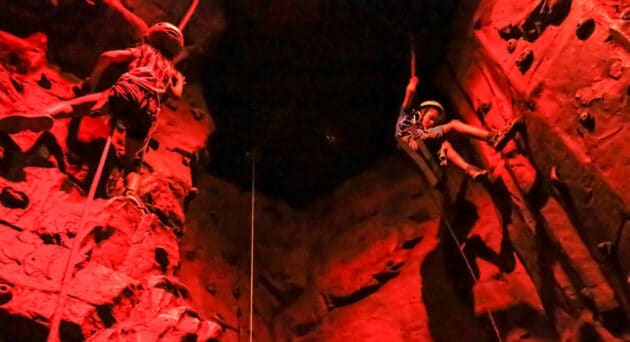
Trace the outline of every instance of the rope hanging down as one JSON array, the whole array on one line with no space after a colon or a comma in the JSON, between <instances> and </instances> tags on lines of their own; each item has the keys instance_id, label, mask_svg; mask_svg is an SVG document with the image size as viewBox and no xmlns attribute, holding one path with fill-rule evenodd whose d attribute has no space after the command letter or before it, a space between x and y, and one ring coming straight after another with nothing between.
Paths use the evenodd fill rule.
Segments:
<instances>
[{"instance_id":1,"label":"rope hanging down","mask_svg":"<svg viewBox=\"0 0 630 342\"><path fill-rule=\"evenodd\" d=\"M67 298L67 288L65 285L71 268L74 268L73 262L76 257L80 244L85 234L84 227L86 223L88 209L94 199L97 187L100 180L111 145L112 140L110 135L108 137L99 162L98 167L92 181L88 195L77 228L77 233L72 245L71 250L66 262L63 275L61 279L60 292L57 298L57 304L54 311L47 340L47 342L59 342L59 332L60 324L65 307Z\"/></svg>"},{"instance_id":2,"label":"rope hanging down","mask_svg":"<svg viewBox=\"0 0 630 342\"><path fill-rule=\"evenodd\" d=\"M249 305L250 303L249 312L249 341L252 342L253 340L253 309L254 287L254 249L255 227L255 190L256 170L255 165L256 155L254 150L252 154L252 175L251 198L251 228L250 235L251 233L250 244L250 296Z\"/></svg>"},{"instance_id":3,"label":"rope hanging down","mask_svg":"<svg viewBox=\"0 0 630 342\"><path fill-rule=\"evenodd\" d=\"M416 163L421 169L425 177L423 177L432 189L430 189L430 194L438 209L442 218L445 223L451 237L455 243L459 252L463 259L467 269L474 283L476 284L478 280L474 273L470 262L463 251L456 235L441 205L435 196L433 188L435 190L438 181L435 175L429 166L426 153L423 154L425 158L423 158L417 153L409 148L402 139L397 139L399 145L405 152L409 154ZM409 33L410 51L410 65L411 77L416 76L416 57L413 33ZM490 322L498 341L503 342L498 326L491 311L487 310L486 312ZM420 146L424 147L423 142Z\"/></svg>"},{"instance_id":4,"label":"rope hanging down","mask_svg":"<svg viewBox=\"0 0 630 342\"><path fill-rule=\"evenodd\" d=\"M466 256L456 235L445 214L441 206L437 200L435 196L433 191L431 189L430 194L437 207L440 212L440 215L445 223L451 237L456 245L458 250L464 261L467 269L472 278L475 285L478 281L473 270L470 262ZM486 309L486 315L487 313L490 322L498 341L503 342L498 326L491 311Z\"/></svg>"}]
</instances>

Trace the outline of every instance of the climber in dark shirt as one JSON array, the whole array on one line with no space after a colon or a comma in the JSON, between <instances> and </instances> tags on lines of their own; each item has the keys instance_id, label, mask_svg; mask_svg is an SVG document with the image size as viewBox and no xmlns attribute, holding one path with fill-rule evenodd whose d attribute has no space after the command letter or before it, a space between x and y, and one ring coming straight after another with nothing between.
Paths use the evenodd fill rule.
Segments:
<instances>
[{"instance_id":1,"label":"climber in dark shirt","mask_svg":"<svg viewBox=\"0 0 630 342\"><path fill-rule=\"evenodd\" d=\"M438 149L438 157L441 165L446 165L448 161L465 171L468 176L475 180L487 176L487 170L479 168L468 163L461 156L445 138L446 133L454 132L479 139L484 140L498 151L502 150L515 133L518 121L513 121L502 129L489 131L475 126L470 125L458 120L451 120L447 122L445 110L439 102L430 100L422 102L417 108L411 108L418 82L418 78L414 76L410 79L406 88L406 92L397 122L395 135L403 140L414 151L418 150L420 143L428 143L429 147L434 147Z\"/></svg>"}]
</instances>

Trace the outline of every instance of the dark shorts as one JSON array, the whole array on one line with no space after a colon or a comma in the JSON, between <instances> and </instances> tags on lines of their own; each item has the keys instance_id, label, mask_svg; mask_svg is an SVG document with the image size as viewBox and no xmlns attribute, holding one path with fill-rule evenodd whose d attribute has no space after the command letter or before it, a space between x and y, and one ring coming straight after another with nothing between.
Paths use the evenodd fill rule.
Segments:
<instances>
[{"instance_id":1,"label":"dark shorts","mask_svg":"<svg viewBox=\"0 0 630 342\"><path fill-rule=\"evenodd\" d=\"M152 92L144 89L135 84L125 81L120 81L110 89L108 103L113 122L123 122L127 130L127 135L131 138L138 140L145 140L155 126L160 105L158 96Z\"/></svg>"},{"instance_id":2,"label":"dark shorts","mask_svg":"<svg viewBox=\"0 0 630 342\"><path fill-rule=\"evenodd\" d=\"M139 171L142 162L143 156L156 125L160 105L158 96L154 93L130 82L120 81L110 89L108 96L108 103L112 126L115 130L124 131L126 138L125 155L120 157L124 168L128 171Z\"/></svg>"}]
</instances>

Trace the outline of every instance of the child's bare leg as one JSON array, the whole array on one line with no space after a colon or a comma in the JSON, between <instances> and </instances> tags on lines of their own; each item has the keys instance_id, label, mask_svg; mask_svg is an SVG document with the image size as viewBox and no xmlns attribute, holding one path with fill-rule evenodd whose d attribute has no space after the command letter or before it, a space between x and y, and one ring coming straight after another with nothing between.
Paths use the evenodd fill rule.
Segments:
<instances>
[{"instance_id":1,"label":"child's bare leg","mask_svg":"<svg viewBox=\"0 0 630 342\"><path fill-rule=\"evenodd\" d=\"M443 125L445 134L446 133L453 131L476 138L484 140L495 148L495 150L500 151L504 148L508 140L512 138L516 131L517 127L522 124L522 118L520 118L509 122L503 129L489 131L475 126L469 125L458 120L453 120Z\"/></svg>"},{"instance_id":2,"label":"child's bare leg","mask_svg":"<svg viewBox=\"0 0 630 342\"><path fill-rule=\"evenodd\" d=\"M63 101L53 105L47 108L46 111L48 113L54 118L58 118L77 117L83 116L89 113L94 105L101 99L102 93L95 93L84 96L78 97L68 101Z\"/></svg>"},{"instance_id":3,"label":"child's bare leg","mask_svg":"<svg viewBox=\"0 0 630 342\"><path fill-rule=\"evenodd\" d=\"M445 141L440 148L440 157L444 156L446 159L461 169L474 180L487 174L486 170L478 168L470 164L465 160L461 156L452 146L448 141ZM445 164L445 161L441 160L441 164Z\"/></svg>"},{"instance_id":4,"label":"child's bare leg","mask_svg":"<svg viewBox=\"0 0 630 342\"><path fill-rule=\"evenodd\" d=\"M443 125L445 133L451 132L452 131L469 136L480 139L487 139L490 133L490 132L484 129L474 126L465 123L459 120L453 120Z\"/></svg>"}]
</instances>

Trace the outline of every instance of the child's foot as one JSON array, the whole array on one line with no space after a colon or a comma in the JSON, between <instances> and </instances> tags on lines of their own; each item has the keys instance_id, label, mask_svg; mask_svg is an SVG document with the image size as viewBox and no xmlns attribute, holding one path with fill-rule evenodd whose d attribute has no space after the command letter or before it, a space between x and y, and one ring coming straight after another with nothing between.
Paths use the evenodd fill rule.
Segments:
<instances>
[{"instance_id":1,"label":"child's foot","mask_svg":"<svg viewBox=\"0 0 630 342\"><path fill-rule=\"evenodd\" d=\"M488 171L484 169L481 169L475 166L471 165L470 165L466 167L465 172L471 179L475 181L480 180L487 177L488 173Z\"/></svg>"},{"instance_id":2,"label":"child's foot","mask_svg":"<svg viewBox=\"0 0 630 342\"><path fill-rule=\"evenodd\" d=\"M0 117L0 131L9 134L13 134L28 130L36 132L47 131L53 127L54 123L52 116L45 114L39 114L35 115L31 114L12 114Z\"/></svg>"},{"instance_id":3,"label":"child's foot","mask_svg":"<svg viewBox=\"0 0 630 342\"><path fill-rule=\"evenodd\" d=\"M487 143L491 145L496 151L500 151L506 146L508 141L513 138L516 131L522 123L522 117L512 121L500 130L491 131L487 139Z\"/></svg>"},{"instance_id":4,"label":"child's foot","mask_svg":"<svg viewBox=\"0 0 630 342\"><path fill-rule=\"evenodd\" d=\"M141 210L146 212L147 210L146 206L145 206L140 197L135 190L128 189L124 192L123 196L131 201L135 206Z\"/></svg>"}]
</instances>

